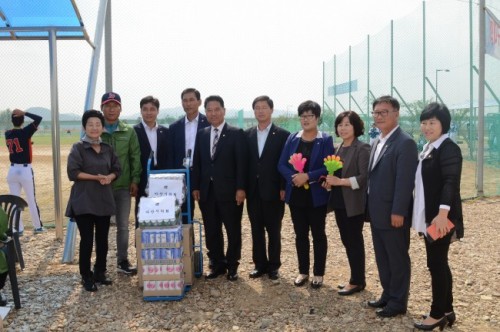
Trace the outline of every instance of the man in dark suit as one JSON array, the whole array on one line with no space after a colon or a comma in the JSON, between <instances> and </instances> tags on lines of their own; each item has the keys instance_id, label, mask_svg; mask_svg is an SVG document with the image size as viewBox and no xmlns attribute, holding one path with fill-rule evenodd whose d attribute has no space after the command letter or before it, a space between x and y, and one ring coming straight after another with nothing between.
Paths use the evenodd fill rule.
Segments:
<instances>
[{"instance_id":1,"label":"man in dark suit","mask_svg":"<svg viewBox=\"0 0 500 332\"><path fill-rule=\"evenodd\" d=\"M148 181L147 176L148 171L147 166L148 160L152 158L151 165L151 169L167 169L167 163L168 129L164 126L158 124L157 119L159 112L159 100L152 96L145 96L140 102L141 115L142 119L140 123L134 126L139 141L140 149L140 158L142 169L136 202L135 209L136 227L138 227L138 221L137 216L140 197L146 196L145 189Z\"/></svg>"},{"instance_id":2,"label":"man in dark suit","mask_svg":"<svg viewBox=\"0 0 500 332\"><path fill-rule=\"evenodd\" d=\"M192 158L194 154L195 143L198 130L209 126L206 116L198 112L201 104L201 96L199 91L193 88L188 88L181 92L182 107L187 115L172 123L169 128L169 137L168 168L173 169L180 169L185 167L184 160L189 154L190 162L190 167L192 172ZM191 220L194 216L194 202L191 203ZM187 203L182 204L182 211L184 214L187 210ZM187 223L187 217L183 215L183 223Z\"/></svg>"},{"instance_id":3,"label":"man in dark suit","mask_svg":"<svg viewBox=\"0 0 500 332\"><path fill-rule=\"evenodd\" d=\"M278 271L281 265L280 257L281 249L281 228L284 211L285 183L277 168L282 149L290 133L272 123L271 119L273 111L273 101L267 96L259 96L253 101L252 106L258 125L246 131L248 147L248 175L247 208L252 230L252 257L256 268L249 274L250 278L257 278L267 273L272 280L276 280L280 277ZM268 237L268 248L266 251L266 230Z\"/></svg>"},{"instance_id":4,"label":"man in dark suit","mask_svg":"<svg viewBox=\"0 0 500 332\"><path fill-rule=\"evenodd\" d=\"M383 292L378 300L367 302L370 307L378 308L377 315L381 317L392 317L406 313L410 283L411 265L409 254L410 234L414 182L417 163L417 149L415 141L399 127L399 102L391 96L382 96L374 101L372 114L377 127L381 130L381 134L372 145L369 168L368 205L368 211L371 222L371 229L376 260Z\"/></svg>"},{"instance_id":5,"label":"man in dark suit","mask_svg":"<svg viewBox=\"0 0 500 332\"><path fill-rule=\"evenodd\" d=\"M193 198L199 202L204 224L206 244L210 261L209 265L210 269L206 276L207 279L213 279L225 273L227 268L227 280L234 281L238 279L237 270L241 256L241 221L243 206L245 198L245 185L247 173L246 142L243 130L229 125L225 121L225 111L223 99L219 96L208 96L204 103L207 118L211 126L200 130L197 135L194 152L192 178ZM225 228L228 242L226 254L224 254L224 241L222 231L222 224Z\"/></svg>"}]
</instances>

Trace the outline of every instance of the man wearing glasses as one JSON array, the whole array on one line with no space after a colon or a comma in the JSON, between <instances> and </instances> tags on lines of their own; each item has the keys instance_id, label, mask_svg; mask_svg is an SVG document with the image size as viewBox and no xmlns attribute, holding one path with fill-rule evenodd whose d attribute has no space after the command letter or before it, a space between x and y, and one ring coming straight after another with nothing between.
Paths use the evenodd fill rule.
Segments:
<instances>
[{"instance_id":1,"label":"man wearing glasses","mask_svg":"<svg viewBox=\"0 0 500 332\"><path fill-rule=\"evenodd\" d=\"M410 283L411 264L408 252L409 248L412 207L412 196L417 165L417 149L415 141L399 127L399 102L391 96L382 96L374 101L372 114L374 122L381 132L380 137L375 140L372 146L369 167L368 204L368 212L371 223L372 236L379 276L383 290L381 297L377 300L369 301L368 306L378 309L376 314L381 317L392 317L406 313Z\"/></svg>"},{"instance_id":2,"label":"man wearing glasses","mask_svg":"<svg viewBox=\"0 0 500 332\"><path fill-rule=\"evenodd\" d=\"M139 184L142 170L140 155L140 147L137 135L134 129L119 119L121 111L121 98L117 93L109 92L102 95L101 107L105 120L105 129L101 137L104 142L110 144L113 148L118 157L122 170L122 174L113 183L113 191L117 212L116 217L117 271L129 275L135 274L138 270L131 265L128 259L129 231L129 218L131 206L131 197L137 197Z\"/></svg>"}]
</instances>

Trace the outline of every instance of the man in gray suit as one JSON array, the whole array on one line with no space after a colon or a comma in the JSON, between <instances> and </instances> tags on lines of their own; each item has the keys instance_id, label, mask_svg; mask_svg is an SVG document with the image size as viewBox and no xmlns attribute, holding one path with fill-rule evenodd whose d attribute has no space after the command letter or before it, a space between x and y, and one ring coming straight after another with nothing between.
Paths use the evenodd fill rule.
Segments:
<instances>
[{"instance_id":1,"label":"man in gray suit","mask_svg":"<svg viewBox=\"0 0 500 332\"><path fill-rule=\"evenodd\" d=\"M399 127L399 102L391 96L382 96L374 101L372 114L377 127L381 130L381 135L372 145L369 168L368 208L374 248L378 270L383 292L379 299L367 302L370 307L379 308L376 313L381 317L392 317L406 313L410 283L411 265L409 254L410 232L415 173L418 161L416 142Z\"/></svg>"}]
</instances>

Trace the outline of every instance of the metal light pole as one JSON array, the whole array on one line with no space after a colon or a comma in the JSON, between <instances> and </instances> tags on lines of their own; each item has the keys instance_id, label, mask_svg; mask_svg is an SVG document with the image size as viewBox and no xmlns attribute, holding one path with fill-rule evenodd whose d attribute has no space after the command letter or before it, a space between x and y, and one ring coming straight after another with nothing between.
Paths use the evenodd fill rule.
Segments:
<instances>
[{"instance_id":1,"label":"metal light pole","mask_svg":"<svg viewBox=\"0 0 500 332\"><path fill-rule=\"evenodd\" d=\"M436 69L435 72L435 82L436 98L436 102L438 99L438 73L441 72L450 72L450 70L448 69Z\"/></svg>"}]
</instances>

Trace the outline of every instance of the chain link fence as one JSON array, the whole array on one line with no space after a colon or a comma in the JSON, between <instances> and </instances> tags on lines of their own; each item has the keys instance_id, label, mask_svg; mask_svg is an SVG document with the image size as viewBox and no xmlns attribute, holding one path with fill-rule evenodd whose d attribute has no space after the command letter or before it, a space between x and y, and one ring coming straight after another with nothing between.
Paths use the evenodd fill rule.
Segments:
<instances>
[{"instance_id":1,"label":"chain link fence","mask_svg":"<svg viewBox=\"0 0 500 332\"><path fill-rule=\"evenodd\" d=\"M447 104L452 114L450 137L460 145L464 159L464 164L461 193L464 198L473 198L476 194L478 131L477 103L478 97L478 23L479 11L478 4L471 1L442 0L423 2L422 6L403 18L391 22L380 32L369 36L362 42L337 55L324 64L324 112L333 116L347 109L360 113L369 129L371 122L371 104L376 97L389 94L397 98L401 104L400 126L413 137L421 149L425 141L419 129L419 114L428 102L439 101ZM489 195L500 195L500 61L486 54L485 140L484 194ZM489 0L485 4L496 16L500 17L500 0Z\"/></svg>"}]
</instances>

